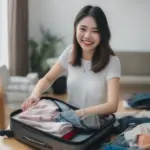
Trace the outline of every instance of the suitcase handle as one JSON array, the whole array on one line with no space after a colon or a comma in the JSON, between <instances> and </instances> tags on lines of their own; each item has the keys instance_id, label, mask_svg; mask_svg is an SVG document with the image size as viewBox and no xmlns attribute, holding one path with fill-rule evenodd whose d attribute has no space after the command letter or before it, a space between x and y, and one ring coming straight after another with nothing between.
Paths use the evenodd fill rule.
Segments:
<instances>
[{"instance_id":1,"label":"suitcase handle","mask_svg":"<svg viewBox=\"0 0 150 150\"><path fill-rule=\"evenodd\" d=\"M26 136L23 136L24 139L35 144L37 144L44 147L47 147L51 150L53 150L53 148L49 146L46 145L45 143L41 142L38 141L30 138Z\"/></svg>"}]
</instances>

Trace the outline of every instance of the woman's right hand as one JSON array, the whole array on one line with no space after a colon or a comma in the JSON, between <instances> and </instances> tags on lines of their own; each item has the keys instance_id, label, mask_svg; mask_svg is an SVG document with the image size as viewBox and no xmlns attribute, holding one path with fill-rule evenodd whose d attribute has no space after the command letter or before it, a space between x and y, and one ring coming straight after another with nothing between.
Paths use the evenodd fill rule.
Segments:
<instances>
[{"instance_id":1,"label":"woman's right hand","mask_svg":"<svg viewBox=\"0 0 150 150\"><path fill-rule=\"evenodd\" d=\"M32 106L34 106L39 102L40 98L35 96L31 95L28 99L24 101L24 102L21 106L22 110L24 111L28 108Z\"/></svg>"}]
</instances>

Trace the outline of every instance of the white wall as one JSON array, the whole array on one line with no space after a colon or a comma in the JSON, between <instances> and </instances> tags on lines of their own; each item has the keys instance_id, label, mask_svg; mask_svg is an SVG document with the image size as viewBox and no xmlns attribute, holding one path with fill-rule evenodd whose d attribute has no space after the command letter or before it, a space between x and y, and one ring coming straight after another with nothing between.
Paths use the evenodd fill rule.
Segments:
<instances>
[{"instance_id":1,"label":"white wall","mask_svg":"<svg viewBox=\"0 0 150 150\"><path fill-rule=\"evenodd\" d=\"M45 26L43 27L48 28L57 35L63 36L65 41L66 45L70 44L72 42L73 28L73 22L76 15L79 10L85 5L90 4L99 5L103 9L107 16L109 24L112 34L111 47L116 51L149 51L150 53L150 0L75 0L61 0L63 1L57 0L29 0L29 36L39 40L40 38L40 34L39 29L40 25Z\"/></svg>"},{"instance_id":2,"label":"white wall","mask_svg":"<svg viewBox=\"0 0 150 150\"><path fill-rule=\"evenodd\" d=\"M8 58L8 28L7 24L8 26L7 21L7 0L0 0L0 66L5 64L8 68L9 67L8 64L9 64L8 61L9 61Z\"/></svg>"}]
</instances>

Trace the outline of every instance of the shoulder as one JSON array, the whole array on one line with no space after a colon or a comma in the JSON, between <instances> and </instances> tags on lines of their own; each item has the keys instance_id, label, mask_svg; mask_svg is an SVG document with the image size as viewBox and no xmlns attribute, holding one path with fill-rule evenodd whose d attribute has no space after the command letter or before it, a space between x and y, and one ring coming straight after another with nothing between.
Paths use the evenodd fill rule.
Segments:
<instances>
[{"instance_id":1,"label":"shoulder","mask_svg":"<svg viewBox=\"0 0 150 150\"><path fill-rule=\"evenodd\" d=\"M73 49L73 44L71 44L67 46L64 50L64 52L68 53L68 54L72 53Z\"/></svg>"},{"instance_id":2,"label":"shoulder","mask_svg":"<svg viewBox=\"0 0 150 150\"><path fill-rule=\"evenodd\" d=\"M71 54L73 49L73 45L71 45L73 44L69 45L65 48L60 56L60 59L63 59L61 58L65 59L69 58Z\"/></svg>"},{"instance_id":3,"label":"shoulder","mask_svg":"<svg viewBox=\"0 0 150 150\"><path fill-rule=\"evenodd\" d=\"M112 56L111 54L110 59L110 60L107 66L107 79L109 79L113 77L120 77L121 75L121 66L119 57L115 56Z\"/></svg>"},{"instance_id":4,"label":"shoulder","mask_svg":"<svg viewBox=\"0 0 150 150\"><path fill-rule=\"evenodd\" d=\"M115 56L111 55L110 58L108 65L114 66L115 65L120 65L120 60L118 56Z\"/></svg>"},{"instance_id":5,"label":"shoulder","mask_svg":"<svg viewBox=\"0 0 150 150\"><path fill-rule=\"evenodd\" d=\"M71 56L73 47L73 45L70 45L66 47L63 51L59 58L59 61L64 68L67 69L69 60Z\"/></svg>"},{"instance_id":6,"label":"shoulder","mask_svg":"<svg viewBox=\"0 0 150 150\"><path fill-rule=\"evenodd\" d=\"M73 53L73 44L69 45L68 45L63 52L62 55L65 55L66 58L65 58L69 63L71 61Z\"/></svg>"}]
</instances>

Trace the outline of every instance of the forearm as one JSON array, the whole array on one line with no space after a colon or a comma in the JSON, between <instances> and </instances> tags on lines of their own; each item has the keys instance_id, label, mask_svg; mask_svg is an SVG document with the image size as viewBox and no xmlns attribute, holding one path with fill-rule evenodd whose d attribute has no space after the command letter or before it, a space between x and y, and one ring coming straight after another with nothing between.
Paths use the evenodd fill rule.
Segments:
<instances>
[{"instance_id":1,"label":"forearm","mask_svg":"<svg viewBox=\"0 0 150 150\"><path fill-rule=\"evenodd\" d=\"M52 82L49 81L45 78L43 78L39 80L34 89L31 95L37 96L37 97L41 96L42 93L46 90L47 90L50 85L52 85Z\"/></svg>"},{"instance_id":2,"label":"forearm","mask_svg":"<svg viewBox=\"0 0 150 150\"><path fill-rule=\"evenodd\" d=\"M103 104L98 105L94 106L93 106L86 108L78 110L76 112L78 116L82 116L84 112L84 116L85 115L95 114L104 115L116 112L117 110L117 106L114 106L109 103L105 103Z\"/></svg>"}]
</instances>

